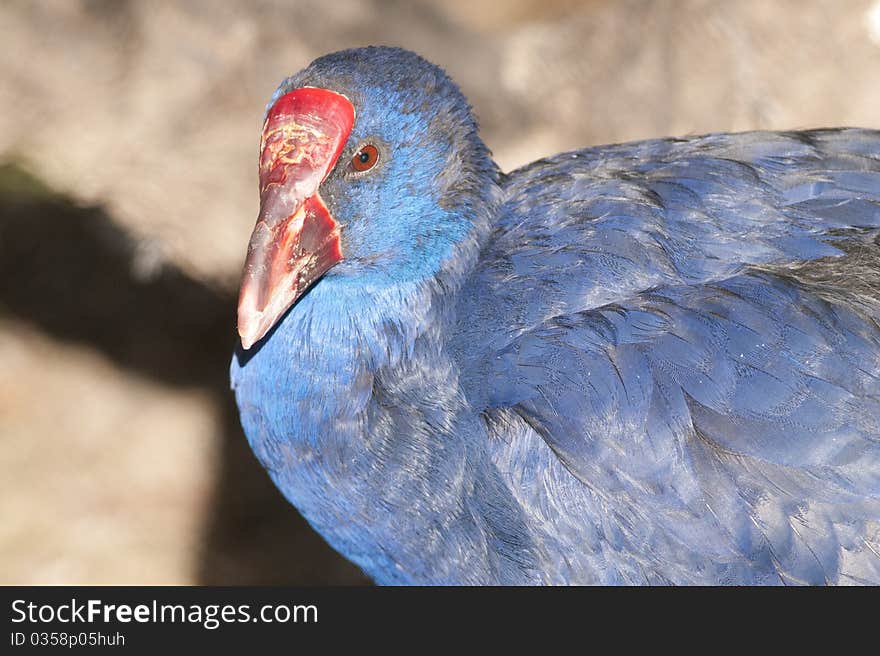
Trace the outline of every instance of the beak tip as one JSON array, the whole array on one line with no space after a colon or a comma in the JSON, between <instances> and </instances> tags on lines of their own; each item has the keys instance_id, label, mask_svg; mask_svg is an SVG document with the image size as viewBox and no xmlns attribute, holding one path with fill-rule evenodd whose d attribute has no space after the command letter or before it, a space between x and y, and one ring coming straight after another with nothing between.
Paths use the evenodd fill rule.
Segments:
<instances>
[{"instance_id":1,"label":"beak tip","mask_svg":"<svg viewBox=\"0 0 880 656\"><path fill-rule=\"evenodd\" d=\"M239 322L239 326L238 331L241 343L244 350L249 350L267 334L268 328L264 327L261 322Z\"/></svg>"},{"instance_id":2,"label":"beak tip","mask_svg":"<svg viewBox=\"0 0 880 656\"><path fill-rule=\"evenodd\" d=\"M248 350L258 341L262 338L266 331L262 328L262 313L253 311L244 301L239 306L237 329L243 349Z\"/></svg>"},{"instance_id":3,"label":"beak tip","mask_svg":"<svg viewBox=\"0 0 880 656\"><path fill-rule=\"evenodd\" d=\"M239 335L242 347L245 350L249 350L266 335L268 329L258 326L245 324L245 326L239 328Z\"/></svg>"}]
</instances>

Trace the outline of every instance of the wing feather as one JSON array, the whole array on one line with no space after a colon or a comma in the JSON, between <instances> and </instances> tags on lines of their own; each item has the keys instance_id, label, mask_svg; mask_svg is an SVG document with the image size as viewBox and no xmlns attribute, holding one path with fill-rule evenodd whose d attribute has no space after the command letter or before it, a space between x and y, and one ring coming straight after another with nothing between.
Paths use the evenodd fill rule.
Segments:
<instances>
[{"instance_id":1,"label":"wing feather","mask_svg":"<svg viewBox=\"0 0 880 656\"><path fill-rule=\"evenodd\" d=\"M461 359L470 402L483 408L512 409L544 440L580 484L611 500L618 513L636 513L664 530L668 539L651 542L658 553L701 540L716 559L736 552L785 582L880 581L880 361L880 131L830 130L798 133L753 133L637 143L558 156L510 175L499 223L476 275L463 291L454 348Z\"/></svg>"}]
</instances>

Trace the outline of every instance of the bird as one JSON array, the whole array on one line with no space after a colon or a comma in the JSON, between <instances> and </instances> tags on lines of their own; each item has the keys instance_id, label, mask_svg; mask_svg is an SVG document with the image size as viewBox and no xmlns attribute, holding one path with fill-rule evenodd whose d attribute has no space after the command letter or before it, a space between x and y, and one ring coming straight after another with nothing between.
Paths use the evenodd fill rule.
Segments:
<instances>
[{"instance_id":1,"label":"bird","mask_svg":"<svg viewBox=\"0 0 880 656\"><path fill-rule=\"evenodd\" d=\"M260 213L247 250L238 308L239 342L231 359L231 383L248 443L278 489L326 541L379 585L819 585L880 584L880 130L850 128L708 134L584 148L547 157L505 174L495 164L465 95L441 68L405 49L373 45L324 55L282 83L267 106L260 147Z\"/></svg>"}]
</instances>

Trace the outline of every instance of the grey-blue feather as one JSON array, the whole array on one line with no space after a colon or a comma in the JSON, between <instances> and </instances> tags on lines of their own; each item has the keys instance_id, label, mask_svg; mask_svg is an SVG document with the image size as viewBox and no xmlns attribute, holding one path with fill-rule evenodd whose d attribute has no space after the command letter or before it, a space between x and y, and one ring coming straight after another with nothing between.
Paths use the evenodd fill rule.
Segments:
<instances>
[{"instance_id":1,"label":"grey-blue feather","mask_svg":"<svg viewBox=\"0 0 880 656\"><path fill-rule=\"evenodd\" d=\"M788 134L763 132L628 144L559 155L510 174L493 236L462 296L455 341L470 397L490 409L487 421L499 423L495 460L510 478L518 477L503 438L513 430L537 450L536 434L548 447L538 489L558 490L565 473L579 481L584 525L573 524L559 548L578 559L578 545L596 544L596 552L583 555L585 581L762 582L879 582L880 574L880 134L871 131L831 130ZM561 512L534 499L524 503L543 522L552 522ZM610 542L605 524L609 515L618 517ZM564 469L548 464L555 456Z\"/></svg>"}]
</instances>

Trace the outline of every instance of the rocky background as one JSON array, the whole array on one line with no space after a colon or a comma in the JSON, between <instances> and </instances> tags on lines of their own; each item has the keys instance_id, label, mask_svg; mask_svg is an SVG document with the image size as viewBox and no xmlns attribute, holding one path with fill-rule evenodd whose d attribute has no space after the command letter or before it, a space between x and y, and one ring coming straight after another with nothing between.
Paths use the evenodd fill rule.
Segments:
<instances>
[{"instance_id":1,"label":"rocky background","mask_svg":"<svg viewBox=\"0 0 880 656\"><path fill-rule=\"evenodd\" d=\"M713 131L853 125L880 127L880 3L876 0L506 0L315 0L67 1L6 0L0 7L0 521L0 583L361 583L362 576L324 544L274 489L245 446L226 379L234 332L236 282L257 208L256 161L263 106L281 79L327 51L367 44L401 44L444 66L471 98L488 144L505 170L558 151L599 143Z\"/></svg>"}]
</instances>

